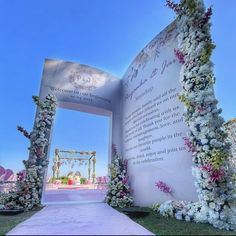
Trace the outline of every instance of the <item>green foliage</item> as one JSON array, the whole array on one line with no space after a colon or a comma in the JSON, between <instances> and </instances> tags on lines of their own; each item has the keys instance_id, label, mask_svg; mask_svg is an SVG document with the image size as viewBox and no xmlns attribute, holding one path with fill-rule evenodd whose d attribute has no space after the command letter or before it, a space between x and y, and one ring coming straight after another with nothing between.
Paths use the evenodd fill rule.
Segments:
<instances>
[{"instance_id":1,"label":"green foliage","mask_svg":"<svg viewBox=\"0 0 236 236\"><path fill-rule=\"evenodd\" d=\"M210 43L212 42L208 43L206 47L202 49L202 53L200 59L202 62L203 63L207 63L209 61L213 50L216 46L212 43Z\"/></svg>"},{"instance_id":2,"label":"green foliage","mask_svg":"<svg viewBox=\"0 0 236 236\"><path fill-rule=\"evenodd\" d=\"M40 99L38 96L32 96L32 98L36 105L40 107L42 109L44 105L44 104Z\"/></svg>"},{"instance_id":3,"label":"green foliage","mask_svg":"<svg viewBox=\"0 0 236 236\"><path fill-rule=\"evenodd\" d=\"M196 1L197 0L186 0L185 2L188 10L189 10L190 15L192 15L195 11L197 6Z\"/></svg>"},{"instance_id":4,"label":"green foliage","mask_svg":"<svg viewBox=\"0 0 236 236\"><path fill-rule=\"evenodd\" d=\"M87 178L80 178L80 184L85 184L87 180Z\"/></svg>"},{"instance_id":5,"label":"green foliage","mask_svg":"<svg viewBox=\"0 0 236 236\"><path fill-rule=\"evenodd\" d=\"M69 177L67 176L62 176L56 179L57 180L61 180L62 185L63 184L67 184L69 179Z\"/></svg>"},{"instance_id":6,"label":"green foliage","mask_svg":"<svg viewBox=\"0 0 236 236\"><path fill-rule=\"evenodd\" d=\"M187 108L189 111L193 111L193 107L191 103L184 95L180 95L179 98L180 101L184 103L184 104Z\"/></svg>"},{"instance_id":7,"label":"green foliage","mask_svg":"<svg viewBox=\"0 0 236 236\"><path fill-rule=\"evenodd\" d=\"M228 153L223 150L219 149L215 149L213 150L212 150L210 154L211 154L211 158L210 161L212 165L215 169L219 169L222 165L225 160L228 156Z\"/></svg>"},{"instance_id":8,"label":"green foliage","mask_svg":"<svg viewBox=\"0 0 236 236\"><path fill-rule=\"evenodd\" d=\"M153 211L157 211L159 209L160 205L159 203L154 203L156 204L153 204L151 208Z\"/></svg>"},{"instance_id":9,"label":"green foliage","mask_svg":"<svg viewBox=\"0 0 236 236\"><path fill-rule=\"evenodd\" d=\"M8 215L10 216L4 215L0 215L0 235L5 235L13 228L20 223L26 220L32 216L37 212L43 208L35 208L34 210L25 212L15 215Z\"/></svg>"}]
</instances>

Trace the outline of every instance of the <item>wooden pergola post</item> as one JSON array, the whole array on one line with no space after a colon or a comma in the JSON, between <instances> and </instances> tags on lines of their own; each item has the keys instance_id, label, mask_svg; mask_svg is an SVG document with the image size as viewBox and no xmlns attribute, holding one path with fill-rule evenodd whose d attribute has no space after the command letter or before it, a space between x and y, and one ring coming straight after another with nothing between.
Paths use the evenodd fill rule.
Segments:
<instances>
[{"instance_id":1,"label":"wooden pergola post","mask_svg":"<svg viewBox=\"0 0 236 236\"><path fill-rule=\"evenodd\" d=\"M56 176L56 178L59 178L60 168L60 162L59 149L55 149L55 154L53 168L52 167L53 173L53 180Z\"/></svg>"},{"instance_id":2,"label":"wooden pergola post","mask_svg":"<svg viewBox=\"0 0 236 236\"><path fill-rule=\"evenodd\" d=\"M89 161L88 168L88 180L90 180L91 170L91 159L87 160Z\"/></svg>"},{"instance_id":3,"label":"wooden pergola post","mask_svg":"<svg viewBox=\"0 0 236 236\"><path fill-rule=\"evenodd\" d=\"M96 164L96 157L94 156L92 160L93 162L93 171L92 178L92 182L95 183L96 173L96 168L95 170Z\"/></svg>"}]
</instances>

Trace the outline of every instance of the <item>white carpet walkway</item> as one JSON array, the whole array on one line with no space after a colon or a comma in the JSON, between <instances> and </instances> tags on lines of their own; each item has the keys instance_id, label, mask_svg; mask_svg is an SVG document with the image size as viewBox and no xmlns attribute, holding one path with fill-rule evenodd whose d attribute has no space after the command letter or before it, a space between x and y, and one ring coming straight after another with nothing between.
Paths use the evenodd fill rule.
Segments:
<instances>
[{"instance_id":1,"label":"white carpet walkway","mask_svg":"<svg viewBox=\"0 0 236 236\"><path fill-rule=\"evenodd\" d=\"M91 204L78 204L56 205L49 205L45 207L40 211L27 220L23 222L10 231L7 235L155 235L130 219L124 214L120 213L104 203L93 203Z\"/></svg>"}]
</instances>

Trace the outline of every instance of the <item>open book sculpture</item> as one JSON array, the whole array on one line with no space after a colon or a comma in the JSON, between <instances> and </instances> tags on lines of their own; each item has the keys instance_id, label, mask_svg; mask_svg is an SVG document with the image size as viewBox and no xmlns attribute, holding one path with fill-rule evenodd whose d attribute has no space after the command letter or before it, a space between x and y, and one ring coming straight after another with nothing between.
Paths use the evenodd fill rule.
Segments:
<instances>
[{"instance_id":1,"label":"open book sculpture","mask_svg":"<svg viewBox=\"0 0 236 236\"><path fill-rule=\"evenodd\" d=\"M196 200L197 196L191 171L192 161L191 154L187 149L183 140L188 130L183 117L183 106L178 97L181 87L179 80L181 66L176 57L174 51L177 46L177 33L175 21L173 22L150 42L137 56L131 64L125 74L121 79L95 68L77 63L46 59L43 72L40 93L42 99L48 94L56 95L58 107L77 110L111 117L111 132L110 143L115 143L118 149L118 153L129 161L129 174L136 204L143 205L149 205L157 201L161 202L170 199ZM175 188L172 196L168 196L157 190L154 183L158 180L163 180Z\"/></svg>"}]
</instances>

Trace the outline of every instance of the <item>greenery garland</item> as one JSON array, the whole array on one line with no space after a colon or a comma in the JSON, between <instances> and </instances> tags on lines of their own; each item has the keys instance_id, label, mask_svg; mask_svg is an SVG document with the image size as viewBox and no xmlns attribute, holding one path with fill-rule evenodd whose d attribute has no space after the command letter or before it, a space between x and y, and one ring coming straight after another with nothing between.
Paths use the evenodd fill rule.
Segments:
<instances>
[{"instance_id":1,"label":"greenery garland","mask_svg":"<svg viewBox=\"0 0 236 236\"><path fill-rule=\"evenodd\" d=\"M229 164L229 155L230 146L226 141L227 135L223 127L224 121L220 115L221 109L217 108L217 101L215 98L213 85L215 80L213 73L213 63L209 60L215 46L212 41L210 33L210 25L209 21L212 13L211 7L206 11L202 0L182 0L180 4L176 4L171 1L167 0L167 5L177 13L178 43L178 48L174 52L179 61L182 65L180 80L183 89L179 97L183 103L185 108L185 119L190 131L186 142L192 150L194 167L193 168L193 174L196 179L195 183L197 190L199 202L195 203L178 202L170 201L164 203L159 207L159 211L162 215L169 216L173 216L179 219L204 223L209 223L218 228L232 230L236 230L236 206L235 183L233 179L233 171Z\"/></svg>"}]
</instances>

